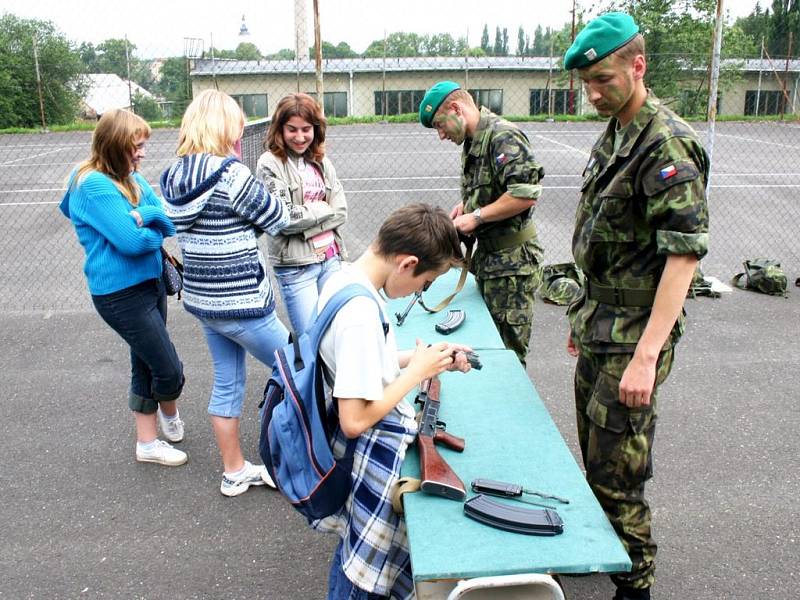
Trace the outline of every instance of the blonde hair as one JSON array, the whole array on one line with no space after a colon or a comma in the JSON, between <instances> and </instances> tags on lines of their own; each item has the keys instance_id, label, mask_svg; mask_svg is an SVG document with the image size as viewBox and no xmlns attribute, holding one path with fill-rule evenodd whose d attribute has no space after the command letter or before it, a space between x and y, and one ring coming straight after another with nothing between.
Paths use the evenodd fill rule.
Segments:
<instances>
[{"instance_id":1,"label":"blonde hair","mask_svg":"<svg viewBox=\"0 0 800 600\"><path fill-rule=\"evenodd\" d=\"M217 90L209 89L200 93L187 108L182 119L177 152L177 156L201 153L206 153L223 157L231 154L235 143L242 137L245 120L245 116L237 102L230 96Z\"/></svg>"},{"instance_id":2,"label":"blonde hair","mask_svg":"<svg viewBox=\"0 0 800 600\"><path fill-rule=\"evenodd\" d=\"M448 101L453 100L463 102L470 106L477 108L477 105L472 95L466 90L462 88L459 88L451 93L445 100L443 104Z\"/></svg>"},{"instance_id":3,"label":"blonde hair","mask_svg":"<svg viewBox=\"0 0 800 600\"><path fill-rule=\"evenodd\" d=\"M136 142L142 137L149 139L152 130L146 121L128 110L113 109L104 113L99 120L93 133L90 158L80 163L72 182L72 188L90 171L96 171L107 175L118 189L133 206L138 206L141 189L132 175L131 158L136 149Z\"/></svg>"}]
</instances>

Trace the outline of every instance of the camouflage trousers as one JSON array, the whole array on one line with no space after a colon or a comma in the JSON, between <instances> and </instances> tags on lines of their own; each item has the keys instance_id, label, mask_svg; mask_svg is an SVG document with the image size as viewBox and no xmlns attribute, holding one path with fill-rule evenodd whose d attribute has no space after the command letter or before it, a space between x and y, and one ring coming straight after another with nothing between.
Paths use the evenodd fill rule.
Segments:
<instances>
[{"instance_id":1,"label":"camouflage trousers","mask_svg":"<svg viewBox=\"0 0 800 600\"><path fill-rule=\"evenodd\" d=\"M541 269L532 274L482 279L476 278L477 286L506 347L514 351L521 363L525 365L532 328L535 294L541 279Z\"/></svg>"},{"instance_id":2,"label":"camouflage trousers","mask_svg":"<svg viewBox=\"0 0 800 600\"><path fill-rule=\"evenodd\" d=\"M582 348L575 370L575 391L578 437L588 482L627 551L632 563L632 572L612 574L611 578L616 585L634 588L647 588L653 585L655 577L655 556L658 547L651 534L651 512L644 495L646 481L652 477L652 451L657 415L657 391L668 375L673 364L674 349L662 352L657 362L656 379L649 406L629 408L619 402L619 384L624 371L632 358L632 354L610 354L592 353Z\"/></svg>"}]
</instances>

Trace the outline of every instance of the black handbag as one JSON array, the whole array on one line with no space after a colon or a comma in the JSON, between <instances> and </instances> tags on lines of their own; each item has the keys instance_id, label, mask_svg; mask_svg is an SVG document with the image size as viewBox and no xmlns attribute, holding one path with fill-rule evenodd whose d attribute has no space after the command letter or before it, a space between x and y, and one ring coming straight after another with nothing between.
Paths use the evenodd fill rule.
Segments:
<instances>
[{"instance_id":1,"label":"black handbag","mask_svg":"<svg viewBox=\"0 0 800 600\"><path fill-rule=\"evenodd\" d=\"M161 249L162 259L162 280L164 284L167 295L172 296L177 294L180 301L181 297L181 291L183 288L183 265L179 260L170 254L162 247Z\"/></svg>"}]
</instances>

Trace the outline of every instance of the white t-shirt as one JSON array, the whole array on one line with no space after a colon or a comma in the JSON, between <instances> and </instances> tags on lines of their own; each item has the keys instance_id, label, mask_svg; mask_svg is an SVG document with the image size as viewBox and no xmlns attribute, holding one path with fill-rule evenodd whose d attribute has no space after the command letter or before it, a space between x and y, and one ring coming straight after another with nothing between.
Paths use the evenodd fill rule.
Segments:
<instances>
[{"instance_id":1,"label":"white t-shirt","mask_svg":"<svg viewBox=\"0 0 800 600\"><path fill-rule=\"evenodd\" d=\"M393 329L390 324L388 333L384 335L379 309L383 312L385 322L390 323L385 310L385 303L364 273L351 264L343 263L341 269L331 274L320 293L318 309L322 308L335 293L349 284L358 283L367 288L376 299L377 303L366 297L357 297L348 302L337 314L321 340L320 354L333 384L333 395L338 398L360 398L368 400L379 400L383 398L383 389L399 375L397 346Z\"/></svg>"}]
</instances>

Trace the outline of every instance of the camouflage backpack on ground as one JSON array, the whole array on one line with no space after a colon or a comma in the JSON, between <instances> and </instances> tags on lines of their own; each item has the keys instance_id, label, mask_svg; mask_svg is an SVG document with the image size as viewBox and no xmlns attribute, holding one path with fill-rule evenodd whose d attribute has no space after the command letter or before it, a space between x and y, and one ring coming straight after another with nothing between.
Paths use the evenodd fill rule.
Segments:
<instances>
[{"instance_id":1,"label":"camouflage backpack on ground","mask_svg":"<svg viewBox=\"0 0 800 600\"><path fill-rule=\"evenodd\" d=\"M734 276L731 283L738 288L762 292L766 294L787 296L787 278L778 261L764 258L755 258L757 259L743 261L745 271Z\"/></svg>"},{"instance_id":2,"label":"camouflage backpack on ground","mask_svg":"<svg viewBox=\"0 0 800 600\"><path fill-rule=\"evenodd\" d=\"M718 298L722 295L718 292L713 290L711 282L704 278L699 262L694 273L693 278L687 293L687 297L694 298L700 296L706 296L714 298Z\"/></svg>"},{"instance_id":3,"label":"camouflage backpack on ground","mask_svg":"<svg viewBox=\"0 0 800 600\"><path fill-rule=\"evenodd\" d=\"M579 298L584 282L584 276L581 270L572 262L549 265L545 265L542 270L542 279L538 289L539 296L546 302L558 305L567 305Z\"/></svg>"}]
</instances>

